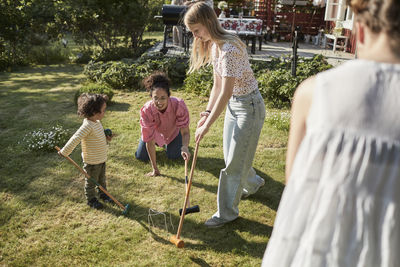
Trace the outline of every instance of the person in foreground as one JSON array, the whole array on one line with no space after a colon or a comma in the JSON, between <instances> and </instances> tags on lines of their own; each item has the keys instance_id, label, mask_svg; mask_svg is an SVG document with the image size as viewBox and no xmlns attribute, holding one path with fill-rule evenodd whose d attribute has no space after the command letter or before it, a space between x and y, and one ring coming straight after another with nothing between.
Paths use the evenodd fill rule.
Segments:
<instances>
[{"instance_id":1,"label":"person in foreground","mask_svg":"<svg viewBox=\"0 0 400 267\"><path fill-rule=\"evenodd\" d=\"M194 38L189 73L207 64L213 64L214 81L209 100L206 110L200 114L200 118L195 135L196 144L202 139L227 105L225 116L223 136L223 150L226 167L220 171L217 201L218 211L204 224L208 227L218 227L236 219L239 214L238 205L241 197L253 194L265 183L263 179L257 175L252 165L259 137L265 119L265 106L259 91L257 82L250 67L246 47L236 35L229 34L220 25L213 9L203 2L199 2L192 5L187 12L184 20L185 24L193 34Z\"/></svg>"},{"instance_id":2,"label":"person in foreground","mask_svg":"<svg viewBox=\"0 0 400 267\"><path fill-rule=\"evenodd\" d=\"M353 267L400 266L400 117L398 113L400 100L400 15L400 0L352 0L350 4L355 14L355 30L359 59L345 63L338 67L319 74L303 82L296 91L292 108L292 118L288 146L286 165L286 186L279 207L274 225L274 229L263 258L262 266L318 267L323 266Z\"/></svg>"},{"instance_id":3,"label":"person in foreground","mask_svg":"<svg viewBox=\"0 0 400 267\"><path fill-rule=\"evenodd\" d=\"M143 106L140 111L141 138L135 156L138 159L144 161L150 161L153 171L147 174L149 176L157 176L161 174L157 167L156 158L156 145L161 147L165 145L167 157L171 159L177 159L182 156L185 161L191 159L188 147L190 139L189 122L189 112L183 100L170 96L170 83L168 78L164 72L156 72L145 78L143 82L152 99Z\"/></svg>"},{"instance_id":4,"label":"person in foreground","mask_svg":"<svg viewBox=\"0 0 400 267\"><path fill-rule=\"evenodd\" d=\"M111 141L112 136L106 136L102 125L100 121L105 116L106 104L109 98L105 95L84 93L78 97L78 115L84 118L82 125L69 140L64 147L60 150L59 154L66 156L69 156L76 146L81 142L82 152L82 157L84 164L83 169L104 188L106 189L106 170L107 150L108 148L107 143ZM101 209L103 206L96 197L95 192L96 185L85 177L85 195L89 206L96 209ZM112 200L105 194L99 190L98 191L100 199L106 202L112 202Z\"/></svg>"}]
</instances>

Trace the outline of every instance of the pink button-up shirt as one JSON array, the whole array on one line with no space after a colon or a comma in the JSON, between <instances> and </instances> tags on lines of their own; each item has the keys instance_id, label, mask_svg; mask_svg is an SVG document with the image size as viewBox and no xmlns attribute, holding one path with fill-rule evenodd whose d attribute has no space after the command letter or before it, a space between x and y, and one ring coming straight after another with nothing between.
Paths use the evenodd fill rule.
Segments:
<instances>
[{"instance_id":1,"label":"pink button-up shirt","mask_svg":"<svg viewBox=\"0 0 400 267\"><path fill-rule=\"evenodd\" d=\"M146 103L141 109L140 113L141 137L144 142L148 142L154 139L158 146L166 145L173 141L178 134L180 128L184 128L189 126L189 112L183 100L173 97L169 97L167 109L163 112L160 112L155 106L151 100Z\"/></svg>"}]
</instances>

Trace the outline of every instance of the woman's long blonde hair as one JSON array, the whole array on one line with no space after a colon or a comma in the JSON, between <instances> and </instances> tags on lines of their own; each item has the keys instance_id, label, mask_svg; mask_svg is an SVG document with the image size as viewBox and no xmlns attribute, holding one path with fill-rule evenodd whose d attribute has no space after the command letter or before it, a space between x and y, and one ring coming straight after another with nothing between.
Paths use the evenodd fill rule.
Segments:
<instances>
[{"instance_id":1,"label":"woman's long blonde hair","mask_svg":"<svg viewBox=\"0 0 400 267\"><path fill-rule=\"evenodd\" d=\"M211 37L211 41L204 42L196 38L194 40L192 46L192 51L190 60L190 64L189 73L199 69L203 66L211 63L211 48L212 42L216 43L220 48L225 42L229 42L241 49L245 49L245 46L238 36L229 33L222 28L214 11L211 7L204 2L197 2L190 6L188 10L185 15L184 20L186 27L190 27L191 25L198 24L205 26Z\"/></svg>"}]
</instances>

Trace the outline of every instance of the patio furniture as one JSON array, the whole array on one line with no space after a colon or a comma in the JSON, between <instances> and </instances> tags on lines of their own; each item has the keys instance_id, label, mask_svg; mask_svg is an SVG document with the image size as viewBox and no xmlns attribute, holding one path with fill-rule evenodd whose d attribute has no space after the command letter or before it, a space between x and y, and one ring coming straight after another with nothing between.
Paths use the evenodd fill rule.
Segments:
<instances>
[{"instance_id":1,"label":"patio furniture","mask_svg":"<svg viewBox=\"0 0 400 267\"><path fill-rule=\"evenodd\" d=\"M329 34L325 34L325 48L329 45L333 47L333 51L335 52L337 48L342 48L344 52L345 51L346 51L348 40L349 37L347 36ZM344 44L343 45L339 45L337 44L338 40L343 40L344 42Z\"/></svg>"},{"instance_id":2,"label":"patio furniture","mask_svg":"<svg viewBox=\"0 0 400 267\"><path fill-rule=\"evenodd\" d=\"M252 41L251 52L253 54L255 54L256 41L258 37L259 43L259 49L261 52L262 42L262 28L263 24L262 20L258 19L238 18L218 18L221 25L225 30L231 33L236 34L241 38L246 40L246 45L250 39Z\"/></svg>"}]
</instances>

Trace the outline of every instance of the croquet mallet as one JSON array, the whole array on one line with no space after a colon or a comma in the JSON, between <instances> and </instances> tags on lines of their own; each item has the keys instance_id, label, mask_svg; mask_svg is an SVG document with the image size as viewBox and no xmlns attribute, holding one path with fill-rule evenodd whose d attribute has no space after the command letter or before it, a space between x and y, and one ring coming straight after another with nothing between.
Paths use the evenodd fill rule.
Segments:
<instances>
[{"instance_id":1,"label":"croquet mallet","mask_svg":"<svg viewBox=\"0 0 400 267\"><path fill-rule=\"evenodd\" d=\"M180 239L180 236L186 211L187 205L188 205L190 189L192 184L192 180L195 167L197 158L197 154L199 145L199 143L196 143L192 164L191 170L186 192L185 199L182 211L180 218L178 229L176 235L171 236L170 241L170 242L174 244L179 248L183 248L184 246L184 241Z\"/></svg>"},{"instance_id":2,"label":"croquet mallet","mask_svg":"<svg viewBox=\"0 0 400 267\"><path fill-rule=\"evenodd\" d=\"M186 214L193 213L201 212L200 211L200 209L198 205L196 205L192 207L190 207L190 201L188 196L188 202L186 210ZM189 190L188 189L188 172L187 170L188 160L185 160L185 191ZM182 209L179 209L179 214L181 215L182 213Z\"/></svg>"},{"instance_id":3,"label":"croquet mallet","mask_svg":"<svg viewBox=\"0 0 400 267\"><path fill-rule=\"evenodd\" d=\"M60 153L58 153L67 159L69 161L83 174L93 183L103 192L115 202L123 211L122 213L125 215L127 214L129 208L129 204L128 204L124 206L117 200L103 187L94 179L90 177L90 175L83 169L73 160L68 156L63 155ZM60 152L60 148L57 146L55 146L55 149L59 152Z\"/></svg>"}]
</instances>

